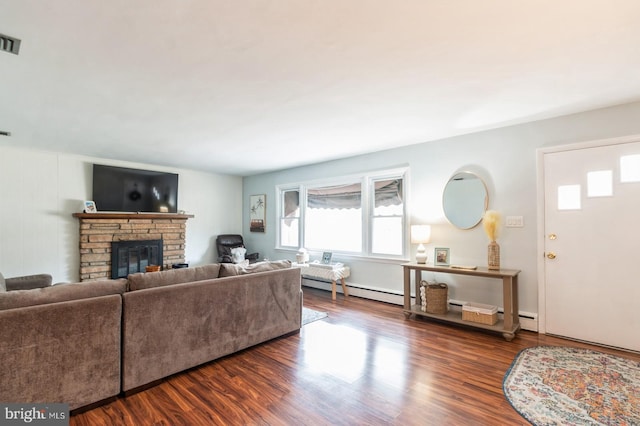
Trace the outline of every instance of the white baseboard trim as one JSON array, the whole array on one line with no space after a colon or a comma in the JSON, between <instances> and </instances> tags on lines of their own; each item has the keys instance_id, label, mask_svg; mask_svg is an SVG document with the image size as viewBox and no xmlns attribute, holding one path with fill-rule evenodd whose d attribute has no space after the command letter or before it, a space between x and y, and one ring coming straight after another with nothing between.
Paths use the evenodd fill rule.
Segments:
<instances>
[{"instance_id":1,"label":"white baseboard trim","mask_svg":"<svg viewBox=\"0 0 640 426\"><path fill-rule=\"evenodd\" d=\"M392 304L403 306L404 302L404 296L400 293L374 287L362 285L351 282L347 282L348 291L350 295ZM536 332L538 332L538 314L520 311L519 314L521 329ZM327 291L331 291L331 283L329 282L306 278L302 277L302 285L308 287L315 288ZM451 310L461 310L461 306L467 302L451 299L449 301ZM341 284L337 283L337 293L342 294ZM499 307L499 314L502 315L503 310ZM414 303L414 298L412 295L412 303Z\"/></svg>"}]
</instances>

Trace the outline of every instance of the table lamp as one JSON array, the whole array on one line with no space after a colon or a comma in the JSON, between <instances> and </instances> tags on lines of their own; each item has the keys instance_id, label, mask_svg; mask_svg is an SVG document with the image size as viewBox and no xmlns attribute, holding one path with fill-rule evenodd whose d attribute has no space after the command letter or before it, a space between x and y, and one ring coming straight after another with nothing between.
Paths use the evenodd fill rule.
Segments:
<instances>
[{"instance_id":1,"label":"table lamp","mask_svg":"<svg viewBox=\"0 0 640 426\"><path fill-rule=\"evenodd\" d=\"M414 244L419 244L417 249L416 258L416 262L420 264L425 264L427 259L427 254L425 248L423 244L429 243L430 239L431 229L430 225L411 225L411 242Z\"/></svg>"}]
</instances>

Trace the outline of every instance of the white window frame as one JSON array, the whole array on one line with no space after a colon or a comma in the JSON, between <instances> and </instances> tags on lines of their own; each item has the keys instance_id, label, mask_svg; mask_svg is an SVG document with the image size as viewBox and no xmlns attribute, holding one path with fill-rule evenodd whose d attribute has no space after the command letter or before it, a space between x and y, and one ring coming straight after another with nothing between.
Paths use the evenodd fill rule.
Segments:
<instances>
[{"instance_id":1,"label":"white window frame","mask_svg":"<svg viewBox=\"0 0 640 426\"><path fill-rule=\"evenodd\" d=\"M303 240L302 232L304 228L302 225L303 217L302 219L303 201L303 193L300 185L285 185L276 187L276 199L278 200L277 207L277 216L276 233L277 237L276 246L279 249L293 249L298 250L299 246L286 246L281 244L281 233L282 221L285 219L283 206L284 202L284 196L285 192L294 191L298 191L299 195L299 214L297 218L298 220L298 236L299 240ZM304 197L306 201L306 196L304 196Z\"/></svg>"},{"instance_id":2,"label":"white window frame","mask_svg":"<svg viewBox=\"0 0 640 426\"><path fill-rule=\"evenodd\" d=\"M305 222L307 199L307 189L312 188L360 182L362 186L362 247L360 252L346 252L332 251L331 247L313 249L329 251L342 257L362 257L379 259L406 260L409 256L408 231L408 207L409 167L398 168L368 172L363 174L342 176L329 179L317 180L277 185L275 189L277 203L276 250L293 250L297 251L300 247L285 246L281 245L281 222L283 218L283 206L284 192L294 190L299 191L299 206L300 212L298 224L299 246L305 248ZM384 254L376 254L372 252L372 239L375 197L374 199L375 182L387 179L402 179L402 197L403 201L402 226L402 254L398 255Z\"/></svg>"}]
</instances>

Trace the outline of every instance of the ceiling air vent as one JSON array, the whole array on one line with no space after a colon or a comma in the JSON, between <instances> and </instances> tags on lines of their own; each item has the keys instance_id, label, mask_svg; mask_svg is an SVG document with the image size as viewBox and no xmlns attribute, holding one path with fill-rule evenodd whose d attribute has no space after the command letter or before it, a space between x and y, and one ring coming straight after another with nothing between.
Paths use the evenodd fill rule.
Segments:
<instances>
[{"instance_id":1,"label":"ceiling air vent","mask_svg":"<svg viewBox=\"0 0 640 426\"><path fill-rule=\"evenodd\" d=\"M0 35L0 51L16 54L17 55L19 51L21 40L1 34Z\"/></svg>"}]
</instances>

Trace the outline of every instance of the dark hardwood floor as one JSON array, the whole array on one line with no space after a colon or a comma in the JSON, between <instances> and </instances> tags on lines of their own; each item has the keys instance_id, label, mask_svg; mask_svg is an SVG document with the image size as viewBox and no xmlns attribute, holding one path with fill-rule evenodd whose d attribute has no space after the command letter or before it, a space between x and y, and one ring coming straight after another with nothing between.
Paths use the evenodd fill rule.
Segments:
<instances>
[{"instance_id":1,"label":"dark hardwood floor","mask_svg":"<svg viewBox=\"0 0 640 426\"><path fill-rule=\"evenodd\" d=\"M640 355L598 347L524 331L511 342L506 342L500 335L419 319L406 320L401 307L353 297L331 301L331 293L304 287L304 306L329 313L328 317L304 326L299 334L283 337L171 377L156 386L71 417L70 425L386 425L516 425L528 423L516 413L503 396L502 380L515 355L523 348L538 345L563 345L592 348L640 361Z\"/></svg>"}]
</instances>

